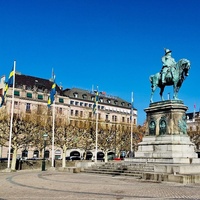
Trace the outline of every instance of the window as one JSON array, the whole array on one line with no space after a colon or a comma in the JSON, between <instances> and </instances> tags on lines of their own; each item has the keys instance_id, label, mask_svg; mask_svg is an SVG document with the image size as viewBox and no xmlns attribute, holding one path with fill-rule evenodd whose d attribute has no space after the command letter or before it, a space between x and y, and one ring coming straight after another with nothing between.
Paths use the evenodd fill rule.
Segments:
<instances>
[{"instance_id":1,"label":"window","mask_svg":"<svg viewBox=\"0 0 200 200\"><path fill-rule=\"evenodd\" d=\"M70 104L73 105L74 105L74 101L70 101Z\"/></svg>"},{"instance_id":2,"label":"window","mask_svg":"<svg viewBox=\"0 0 200 200\"><path fill-rule=\"evenodd\" d=\"M20 96L20 92L18 91L14 91L14 95L16 96Z\"/></svg>"},{"instance_id":3,"label":"window","mask_svg":"<svg viewBox=\"0 0 200 200\"><path fill-rule=\"evenodd\" d=\"M75 112L75 116L78 116L79 112L77 109Z\"/></svg>"},{"instance_id":4,"label":"window","mask_svg":"<svg viewBox=\"0 0 200 200\"><path fill-rule=\"evenodd\" d=\"M94 101L95 97L93 96L92 95L91 100Z\"/></svg>"},{"instance_id":5,"label":"window","mask_svg":"<svg viewBox=\"0 0 200 200\"><path fill-rule=\"evenodd\" d=\"M103 102L103 99L101 98L98 100L101 102Z\"/></svg>"},{"instance_id":6,"label":"window","mask_svg":"<svg viewBox=\"0 0 200 200\"><path fill-rule=\"evenodd\" d=\"M125 122L125 117L122 117L122 122Z\"/></svg>"},{"instance_id":7,"label":"window","mask_svg":"<svg viewBox=\"0 0 200 200\"><path fill-rule=\"evenodd\" d=\"M83 102L80 102L80 106L83 106Z\"/></svg>"},{"instance_id":8,"label":"window","mask_svg":"<svg viewBox=\"0 0 200 200\"><path fill-rule=\"evenodd\" d=\"M38 95L38 99L42 99L41 100L43 99L43 95L39 94Z\"/></svg>"},{"instance_id":9,"label":"window","mask_svg":"<svg viewBox=\"0 0 200 200\"><path fill-rule=\"evenodd\" d=\"M72 109L71 111L71 115L72 117L74 113Z\"/></svg>"},{"instance_id":10,"label":"window","mask_svg":"<svg viewBox=\"0 0 200 200\"><path fill-rule=\"evenodd\" d=\"M79 104L79 102L75 102L75 105L78 106Z\"/></svg>"},{"instance_id":11,"label":"window","mask_svg":"<svg viewBox=\"0 0 200 200\"><path fill-rule=\"evenodd\" d=\"M90 109L92 106L92 104L89 104Z\"/></svg>"},{"instance_id":12,"label":"window","mask_svg":"<svg viewBox=\"0 0 200 200\"><path fill-rule=\"evenodd\" d=\"M49 158L49 150L45 150L44 156L45 158Z\"/></svg>"},{"instance_id":13,"label":"window","mask_svg":"<svg viewBox=\"0 0 200 200\"><path fill-rule=\"evenodd\" d=\"M19 106L18 107L18 102L16 100L14 103L14 107L16 110Z\"/></svg>"},{"instance_id":14,"label":"window","mask_svg":"<svg viewBox=\"0 0 200 200\"><path fill-rule=\"evenodd\" d=\"M83 94L82 96L84 100L85 99L87 98L87 94Z\"/></svg>"},{"instance_id":15,"label":"window","mask_svg":"<svg viewBox=\"0 0 200 200\"><path fill-rule=\"evenodd\" d=\"M33 154L33 158L39 158L39 151L38 150L34 150Z\"/></svg>"},{"instance_id":16,"label":"window","mask_svg":"<svg viewBox=\"0 0 200 200\"><path fill-rule=\"evenodd\" d=\"M109 120L109 115L106 115L106 120Z\"/></svg>"},{"instance_id":17,"label":"window","mask_svg":"<svg viewBox=\"0 0 200 200\"><path fill-rule=\"evenodd\" d=\"M31 111L30 107L30 103L27 103L26 106L26 112L30 112Z\"/></svg>"},{"instance_id":18,"label":"window","mask_svg":"<svg viewBox=\"0 0 200 200\"><path fill-rule=\"evenodd\" d=\"M26 157L27 159L28 155L28 151L26 149L22 151L22 157L25 158Z\"/></svg>"},{"instance_id":19,"label":"window","mask_svg":"<svg viewBox=\"0 0 200 200\"><path fill-rule=\"evenodd\" d=\"M87 107L88 105L88 103L85 103L84 106Z\"/></svg>"},{"instance_id":20,"label":"window","mask_svg":"<svg viewBox=\"0 0 200 200\"><path fill-rule=\"evenodd\" d=\"M78 93L75 93L73 94L75 98L78 98Z\"/></svg>"},{"instance_id":21,"label":"window","mask_svg":"<svg viewBox=\"0 0 200 200\"><path fill-rule=\"evenodd\" d=\"M93 117L92 116L92 112L89 112L89 118Z\"/></svg>"},{"instance_id":22,"label":"window","mask_svg":"<svg viewBox=\"0 0 200 200\"><path fill-rule=\"evenodd\" d=\"M64 99L63 98L59 98L59 103L64 103Z\"/></svg>"},{"instance_id":23,"label":"window","mask_svg":"<svg viewBox=\"0 0 200 200\"><path fill-rule=\"evenodd\" d=\"M83 111L80 111L80 117L83 117Z\"/></svg>"},{"instance_id":24,"label":"window","mask_svg":"<svg viewBox=\"0 0 200 200\"><path fill-rule=\"evenodd\" d=\"M112 121L116 121L115 122L117 121L117 116L115 115L112 116Z\"/></svg>"},{"instance_id":25,"label":"window","mask_svg":"<svg viewBox=\"0 0 200 200\"><path fill-rule=\"evenodd\" d=\"M60 150L56 150L55 153L55 158L56 160L61 158L61 151Z\"/></svg>"},{"instance_id":26,"label":"window","mask_svg":"<svg viewBox=\"0 0 200 200\"><path fill-rule=\"evenodd\" d=\"M127 122L128 124L130 120L128 119L130 118L127 118Z\"/></svg>"},{"instance_id":27,"label":"window","mask_svg":"<svg viewBox=\"0 0 200 200\"><path fill-rule=\"evenodd\" d=\"M32 98L32 93L27 93L27 97L29 98Z\"/></svg>"},{"instance_id":28,"label":"window","mask_svg":"<svg viewBox=\"0 0 200 200\"><path fill-rule=\"evenodd\" d=\"M106 101L109 103L111 103L111 100L109 99Z\"/></svg>"},{"instance_id":29,"label":"window","mask_svg":"<svg viewBox=\"0 0 200 200\"><path fill-rule=\"evenodd\" d=\"M62 110L63 112L62 108L58 108L60 109L58 110L59 114L62 114Z\"/></svg>"}]
</instances>

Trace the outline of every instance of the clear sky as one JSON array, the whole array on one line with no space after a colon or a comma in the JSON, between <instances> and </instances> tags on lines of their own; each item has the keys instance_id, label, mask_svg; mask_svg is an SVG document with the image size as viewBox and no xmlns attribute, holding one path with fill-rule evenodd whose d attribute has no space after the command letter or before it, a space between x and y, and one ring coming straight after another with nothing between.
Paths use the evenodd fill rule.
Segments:
<instances>
[{"instance_id":1,"label":"clear sky","mask_svg":"<svg viewBox=\"0 0 200 200\"><path fill-rule=\"evenodd\" d=\"M200 65L200 0L144 0L0 0L0 75L8 75L13 65L15 59L18 67L15 69L23 74L49 79L53 68L56 75L56 83L66 88L76 87L90 90L98 85L100 91L104 91L108 94L120 97L127 101L131 102L131 92L134 92L134 106L138 111L138 124L143 124L147 115L143 110L149 106L151 89L150 87L149 76L160 71L162 65L161 58L164 54L164 48L168 48L172 51L172 55L177 62L180 58L185 58L191 61L191 67L190 74L185 81L180 89L179 96L188 107L188 112L194 112L194 103L198 112L200 107L199 71ZM166 100L168 92L172 96L172 87L166 87L164 94ZM158 88L154 96L154 101L160 101Z\"/></svg>"}]
</instances>

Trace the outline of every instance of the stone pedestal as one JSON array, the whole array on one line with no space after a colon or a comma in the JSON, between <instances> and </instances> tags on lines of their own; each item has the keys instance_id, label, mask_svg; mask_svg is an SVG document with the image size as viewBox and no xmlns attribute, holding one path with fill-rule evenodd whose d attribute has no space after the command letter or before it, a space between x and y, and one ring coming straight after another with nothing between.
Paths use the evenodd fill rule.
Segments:
<instances>
[{"instance_id":1,"label":"stone pedestal","mask_svg":"<svg viewBox=\"0 0 200 200\"><path fill-rule=\"evenodd\" d=\"M185 164L200 163L200 159L195 151L195 145L191 142L189 137L187 134L187 130L185 118L185 113L187 108L182 101L169 100L150 104L149 108L145 109L147 116L147 123L146 136L144 136L143 141L139 143L138 150L135 154L136 161L143 162L165 163L168 164Z\"/></svg>"},{"instance_id":2,"label":"stone pedestal","mask_svg":"<svg viewBox=\"0 0 200 200\"><path fill-rule=\"evenodd\" d=\"M147 124L146 133L142 141L138 145L138 150L135 154L135 159L125 159L128 161L134 163L142 163L146 166L150 165L153 166L153 171L145 170L145 167L142 175L144 180L149 180L164 181L184 183L200 183L200 160L195 150L195 145L191 142L189 137L187 134L187 130L185 114L187 108L182 101L170 100L150 104L150 106L144 110L147 114Z\"/></svg>"}]
</instances>

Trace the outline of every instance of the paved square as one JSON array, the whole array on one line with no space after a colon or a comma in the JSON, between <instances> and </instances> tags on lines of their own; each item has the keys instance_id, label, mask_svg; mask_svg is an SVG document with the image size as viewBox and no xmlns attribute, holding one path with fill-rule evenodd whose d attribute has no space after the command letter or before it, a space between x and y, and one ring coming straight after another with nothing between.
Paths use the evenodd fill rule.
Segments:
<instances>
[{"instance_id":1,"label":"paved square","mask_svg":"<svg viewBox=\"0 0 200 200\"><path fill-rule=\"evenodd\" d=\"M29 199L35 200L38 199L56 199L79 200L121 200L144 199L189 199L189 200L200 199L200 184L192 184L186 185L175 183L161 183L149 182L138 180L132 177L102 175L81 173L75 173L52 171L48 171L42 172L38 170L29 171L24 170L10 173L6 173L0 172L0 200Z\"/></svg>"}]
</instances>

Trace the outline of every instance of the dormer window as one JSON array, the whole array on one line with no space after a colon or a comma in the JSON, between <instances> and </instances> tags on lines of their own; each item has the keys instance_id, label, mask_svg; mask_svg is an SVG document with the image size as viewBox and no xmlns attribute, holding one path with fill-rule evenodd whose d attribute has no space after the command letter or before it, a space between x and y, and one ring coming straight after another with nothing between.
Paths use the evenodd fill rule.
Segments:
<instances>
[{"instance_id":1,"label":"dormer window","mask_svg":"<svg viewBox=\"0 0 200 200\"><path fill-rule=\"evenodd\" d=\"M125 104L125 102L122 102L121 105L124 106Z\"/></svg>"},{"instance_id":2,"label":"dormer window","mask_svg":"<svg viewBox=\"0 0 200 200\"><path fill-rule=\"evenodd\" d=\"M87 94L84 94L82 95L83 99L87 99Z\"/></svg>"},{"instance_id":3,"label":"dormer window","mask_svg":"<svg viewBox=\"0 0 200 200\"><path fill-rule=\"evenodd\" d=\"M99 101L102 102L103 102L103 98L100 98Z\"/></svg>"},{"instance_id":4,"label":"dormer window","mask_svg":"<svg viewBox=\"0 0 200 200\"><path fill-rule=\"evenodd\" d=\"M117 99L116 101L115 99L114 104L117 105L118 103Z\"/></svg>"},{"instance_id":5,"label":"dormer window","mask_svg":"<svg viewBox=\"0 0 200 200\"><path fill-rule=\"evenodd\" d=\"M111 100L109 99L106 101L109 103L111 103Z\"/></svg>"},{"instance_id":6,"label":"dormer window","mask_svg":"<svg viewBox=\"0 0 200 200\"><path fill-rule=\"evenodd\" d=\"M73 94L75 98L78 98L78 93L75 93Z\"/></svg>"}]
</instances>

